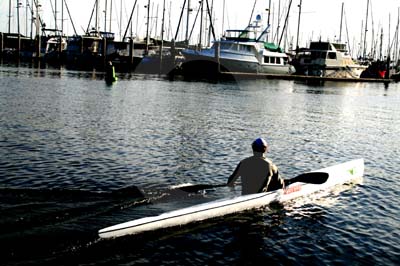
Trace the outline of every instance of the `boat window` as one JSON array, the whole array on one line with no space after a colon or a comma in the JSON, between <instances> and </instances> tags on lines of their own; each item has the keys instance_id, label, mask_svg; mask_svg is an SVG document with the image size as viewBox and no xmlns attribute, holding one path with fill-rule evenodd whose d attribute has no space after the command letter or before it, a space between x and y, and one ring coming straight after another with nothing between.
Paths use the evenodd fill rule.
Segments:
<instances>
[{"instance_id":1,"label":"boat window","mask_svg":"<svg viewBox=\"0 0 400 266\"><path fill-rule=\"evenodd\" d=\"M265 56L264 57L264 63L269 64L282 64L282 59L283 61L284 65L285 64L287 63L287 59L286 58L273 57ZM286 59L286 61L284 60Z\"/></svg>"},{"instance_id":2,"label":"boat window","mask_svg":"<svg viewBox=\"0 0 400 266\"><path fill-rule=\"evenodd\" d=\"M336 53L334 52L329 52L328 54L328 58L331 59L336 59L337 57Z\"/></svg>"},{"instance_id":3,"label":"boat window","mask_svg":"<svg viewBox=\"0 0 400 266\"><path fill-rule=\"evenodd\" d=\"M220 49L225 50L229 50L230 49L232 44L228 43L221 43Z\"/></svg>"},{"instance_id":4,"label":"boat window","mask_svg":"<svg viewBox=\"0 0 400 266\"><path fill-rule=\"evenodd\" d=\"M241 51L247 52L251 52L251 47L246 45L242 45L240 48Z\"/></svg>"},{"instance_id":5,"label":"boat window","mask_svg":"<svg viewBox=\"0 0 400 266\"><path fill-rule=\"evenodd\" d=\"M252 47L245 45L238 45L238 50L242 52L250 52L251 50L250 48Z\"/></svg>"}]
</instances>

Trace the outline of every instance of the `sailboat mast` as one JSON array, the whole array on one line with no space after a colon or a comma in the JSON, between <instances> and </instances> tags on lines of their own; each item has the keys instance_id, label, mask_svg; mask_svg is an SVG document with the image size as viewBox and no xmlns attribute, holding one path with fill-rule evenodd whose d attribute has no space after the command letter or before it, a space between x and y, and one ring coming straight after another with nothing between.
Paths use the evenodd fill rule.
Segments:
<instances>
[{"instance_id":1,"label":"sailboat mast","mask_svg":"<svg viewBox=\"0 0 400 266\"><path fill-rule=\"evenodd\" d=\"M391 15L389 12L389 23L388 40L389 38L388 43L387 60L387 70L386 75L389 75L390 71L391 52L391 39L390 35L391 27Z\"/></svg>"},{"instance_id":2,"label":"sailboat mast","mask_svg":"<svg viewBox=\"0 0 400 266\"><path fill-rule=\"evenodd\" d=\"M279 0L278 3L278 10L277 25L276 36L277 42L279 37L280 21L280 9L281 1Z\"/></svg>"},{"instance_id":3,"label":"sailboat mast","mask_svg":"<svg viewBox=\"0 0 400 266\"><path fill-rule=\"evenodd\" d=\"M252 11L250 17L248 25L250 25L252 21L252 19L254 12L257 1L258 0L255 0L254 4L253 5Z\"/></svg>"},{"instance_id":4,"label":"sailboat mast","mask_svg":"<svg viewBox=\"0 0 400 266\"><path fill-rule=\"evenodd\" d=\"M222 22L222 27L221 29L222 35L224 34L224 30L225 16L225 6L226 8L225 0L223 0L223 7Z\"/></svg>"},{"instance_id":5,"label":"sailboat mast","mask_svg":"<svg viewBox=\"0 0 400 266\"><path fill-rule=\"evenodd\" d=\"M40 58L41 56L41 43L40 28L39 29L40 24L39 9L40 3L39 5L39 0L37 0L36 5L36 21L35 19L36 25L36 29L37 45L37 49L36 54L37 58Z\"/></svg>"},{"instance_id":6,"label":"sailboat mast","mask_svg":"<svg viewBox=\"0 0 400 266\"><path fill-rule=\"evenodd\" d=\"M20 34L20 15L19 17L20 9L20 3L21 2L17 1L17 31L19 36Z\"/></svg>"},{"instance_id":7,"label":"sailboat mast","mask_svg":"<svg viewBox=\"0 0 400 266\"><path fill-rule=\"evenodd\" d=\"M28 36L28 14L29 4L28 0L26 0L25 3L25 35Z\"/></svg>"},{"instance_id":8,"label":"sailboat mast","mask_svg":"<svg viewBox=\"0 0 400 266\"><path fill-rule=\"evenodd\" d=\"M297 35L296 48L296 55L299 51L299 34L300 28L301 14L302 0L300 0L300 3L298 7L299 7L298 23Z\"/></svg>"},{"instance_id":9,"label":"sailboat mast","mask_svg":"<svg viewBox=\"0 0 400 266\"><path fill-rule=\"evenodd\" d=\"M342 24L343 20L344 6L344 2L342 2L341 13L340 26L339 39L339 43L341 43L342 33Z\"/></svg>"},{"instance_id":10,"label":"sailboat mast","mask_svg":"<svg viewBox=\"0 0 400 266\"><path fill-rule=\"evenodd\" d=\"M135 34L136 38L138 38L139 34L138 26L139 24L139 14L140 8L137 9L136 24L136 36Z\"/></svg>"},{"instance_id":11,"label":"sailboat mast","mask_svg":"<svg viewBox=\"0 0 400 266\"><path fill-rule=\"evenodd\" d=\"M203 6L204 0L201 0L200 6L201 10L200 26L200 30L199 43L198 45L199 47L200 50L202 46L202 42L203 26Z\"/></svg>"},{"instance_id":12,"label":"sailboat mast","mask_svg":"<svg viewBox=\"0 0 400 266\"><path fill-rule=\"evenodd\" d=\"M349 35L348 26L346 13L344 12L345 23L346 27L347 43L350 56L352 57L352 51L354 47L352 48L350 44L350 40ZM354 45L354 40L353 42L353 47Z\"/></svg>"},{"instance_id":13,"label":"sailboat mast","mask_svg":"<svg viewBox=\"0 0 400 266\"><path fill-rule=\"evenodd\" d=\"M361 24L360 40L358 52L358 57L362 58L360 57L362 57L363 49L362 42L363 44L363 32L364 22L362 19Z\"/></svg>"},{"instance_id":14,"label":"sailboat mast","mask_svg":"<svg viewBox=\"0 0 400 266\"><path fill-rule=\"evenodd\" d=\"M98 17L99 9L98 0L96 0L95 5L95 30L97 34L99 28L98 27Z\"/></svg>"},{"instance_id":15,"label":"sailboat mast","mask_svg":"<svg viewBox=\"0 0 400 266\"><path fill-rule=\"evenodd\" d=\"M110 0L110 9L109 24L109 32L112 32L111 26L112 26L111 22L112 24L112 12L113 0Z\"/></svg>"},{"instance_id":16,"label":"sailboat mast","mask_svg":"<svg viewBox=\"0 0 400 266\"><path fill-rule=\"evenodd\" d=\"M150 0L148 0L147 9L147 19L146 36L146 55L148 54L149 50L149 28L150 12Z\"/></svg>"},{"instance_id":17,"label":"sailboat mast","mask_svg":"<svg viewBox=\"0 0 400 266\"><path fill-rule=\"evenodd\" d=\"M379 60L382 60L383 58L382 54L383 56L383 28L381 28L380 43L379 58Z\"/></svg>"},{"instance_id":18,"label":"sailboat mast","mask_svg":"<svg viewBox=\"0 0 400 266\"><path fill-rule=\"evenodd\" d=\"M163 48L164 42L163 44L164 36L164 32L165 10L165 0L163 0L162 13L161 33L161 37L160 54L160 59L159 72L162 73L163 59Z\"/></svg>"},{"instance_id":19,"label":"sailboat mast","mask_svg":"<svg viewBox=\"0 0 400 266\"><path fill-rule=\"evenodd\" d=\"M31 0L31 24L30 39L34 38L33 37L33 29L34 13L33 9L34 7L34 0Z\"/></svg>"},{"instance_id":20,"label":"sailboat mast","mask_svg":"<svg viewBox=\"0 0 400 266\"><path fill-rule=\"evenodd\" d=\"M61 3L62 4L61 7L61 35L64 35L64 1L66 0L62 0Z\"/></svg>"},{"instance_id":21,"label":"sailboat mast","mask_svg":"<svg viewBox=\"0 0 400 266\"><path fill-rule=\"evenodd\" d=\"M280 39L278 43L278 46L280 46L282 40L284 35L285 35L285 33L287 38L287 33L286 28L290 12L290 9L292 4L292 0L290 0L288 8L286 17L282 32ZM285 44L286 46L286 41Z\"/></svg>"},{"instance_id":22,"label":"sailboat mast","mask_svg":"<svg viewBox=\"0 0 400 266\"><path fill-rule=\"evenodd\" d=\"M366 39L368 28L368 21L369 5L369 0L367 2L366 16L365 25L364 41L363 50L363 57L365 60L366 56L366 49L367 51L366 46L367 45L366 42L367 37Z\"/></svg>"},{"instance_id":23,"label":"sailboat mast","mask_svg":"<svg viewBox=\"0 0 400 266\"><path fill-rule=\"evenodd\" d=\"M9 8L8 23L8 33L12 32L11 31L11 0L9 0Z\"/></svg>"},{"instance_id":24,"label":"sailboat mast","mask_svg":"<svg viewBox=\"0 0 400 266\"><path fill-rule=\"evenodd\" d=\"M188 0L187 3L187 16L186 31L186 35L185 39L188 43L189 41L189 31L190 15L190 0Z\"/></svg>"},{"instance_id":25,"label":"sailboat mast","mask_svg":"<svg viewBox=\"0 0 400 266\"><path fill-rule=\"evenodd\" d=\"M58 28L57 25L57 12L58 14L57 9L57 0L54 0L54 24L55 22L54 26L55 25L54 27L57 33Z\"/></svg>"},{"instance_id":26,"label":"sailboat mast","mask_svg":"<svg viewBox=\"0 0 400 266\"><path fill-rule=\"evenodd\" d=\"M210 46L211 44L211 33L213 29L213 18L214 4L214 0L212 0L211 4L211 8L210 8L207 0L207 7L209 18L208 36L207 45ZM215 39L215 36L214 37Z\"/></svg>"},{"instance_id":27,"label":"sailboat mast","mask_svg":"<svg viewBox=\"0 0 400 266\"><path fill-rule=\"evenodd\" d=\"M395 52L394 56L396 57L394 58L396 63L398 62L399 58L399 37L400 31L399 33L400 19L400 6L398 9L398 18L397 22L396 37Z\"/></svg>"},{"instance_id":28,"label":"sailboat mast","mask_svg":"<svg viewBox=\"0 0 400 266\"><path fill-rule=\"evenodd\" d=\"M267 24L268 28L270 25L271 9L271 0L269 0L268 15ZM269 34L267 34L266 39L267 43L269 39Z\"/></svg>"},{"instance_id":29,"label":"sailboat mast","mask_svg":"<svg viewBox=\"0 0 400 266\"><path fill-rule=\"evenodd\" d=\"M122 2L123 4L122 0L120 0L120 25L119 23L120 31L120 36L122 42L124 39L124 37L122 35Z\"/></svg>"},{"instance_id":30,"label":"sailboat mast","mask_svg":"<svg viewBox=\"0 0 400 266\"><path fill-rule=\"evenodd\" d=\"M104 17L104 31L107 32L107 13L108 5L107 0L105 0L105 4Z\"/></svg>"}]
</instances>

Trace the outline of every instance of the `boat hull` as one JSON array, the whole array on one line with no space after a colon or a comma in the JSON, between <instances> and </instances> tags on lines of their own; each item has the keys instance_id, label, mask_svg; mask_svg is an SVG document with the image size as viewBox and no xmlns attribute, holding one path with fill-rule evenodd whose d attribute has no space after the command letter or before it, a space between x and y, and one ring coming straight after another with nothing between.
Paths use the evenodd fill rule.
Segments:
<instances>
[{"instance_id":1,"label":"boat hull","mask_svg":"<svg viewBox=\"0 0 400 266\"><path fill-rule=\"evenodd\" d=\"M283 203L301 197L329 189L337 185L352 182L350 181L362 179L364 171L364 159L358 159L341 164L321 169L313 172L325 172L329 174L328 180L322 184L308 184L297 182L290 185L284 189L270 192L260 193L218 200L181 209L175 211L167 212L157 216L147 217L112 226L99 230L99 236L102 238L112 238L170 227L183 225L239 212L252 209L260 208L274 202L278 202Z\"/></svg>"},{"instance_id":2,"label":"boat hull","mask_svg":"<svg viewBox=\"0 0 400 266\"><path fill-rule=\"evenodd\" d=\"M215 64L219 61L221 71L234 72L249 73L272 74L293 74L295 71L294 67L288 64L261 64L253 54L240 54L231 52L221 51L220 56L217 60L212 50L206 51L185 50L181 52L185 58L185 63L184 65L193 67L192 71L196 73L205 69L200 67L195 62L208 62L210 65ZM212 67L210 68L205 68L208 70L214 70L218 67Z\"/></svg>"}]
</instances>

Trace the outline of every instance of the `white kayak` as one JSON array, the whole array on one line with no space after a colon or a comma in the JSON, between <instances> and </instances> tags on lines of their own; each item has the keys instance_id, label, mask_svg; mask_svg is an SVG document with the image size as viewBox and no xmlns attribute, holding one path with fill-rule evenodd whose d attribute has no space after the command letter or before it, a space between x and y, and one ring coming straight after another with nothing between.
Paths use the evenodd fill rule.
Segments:
<instances>
[{"instance_id":1,"label":"white kayak","mask_svg":"<svg viewBox=\"0 0 400 266\"><path fill-rule=\"evenodd\" d=\"M362 179L364 172L364 161L362 158L333 166L310 172L310 173L321 172L329 174L327 180L321 184L313 184L300 182L296 182L289 185L284 189L273 191L222 199L185 208L163 213L157 216L146 217L115 225L99 230L99 236L102 238L112 238L170 227L183 225L195 222L239 212L262 207L274 202L283 203L301 197L329 189L339 184L343 184Z\"/></svg>"}]
</instances>

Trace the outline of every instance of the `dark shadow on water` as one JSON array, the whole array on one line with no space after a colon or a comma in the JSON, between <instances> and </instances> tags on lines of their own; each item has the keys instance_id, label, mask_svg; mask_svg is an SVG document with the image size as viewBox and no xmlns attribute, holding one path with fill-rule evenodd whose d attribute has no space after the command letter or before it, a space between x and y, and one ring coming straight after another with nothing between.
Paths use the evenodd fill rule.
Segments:
<instances>
[{"instance_id":1,"label":"dark shadow on water","mask_svg":"<svg viewBox=\"0 0 400 266\"><path fill-rule=\"evenodd\" d=\"M82 243L90 242L97 238L97 232L102 217L128 206L147 204L147 201L143 200L143 194L135 187L129 187L109 193L101 193L78 190L50 189L12 189L6 188L0 189L0 235L1 255L3 263L12 262L33 261L45 259L65 250L73 248Z\"/></svg>"}]
</instances>

